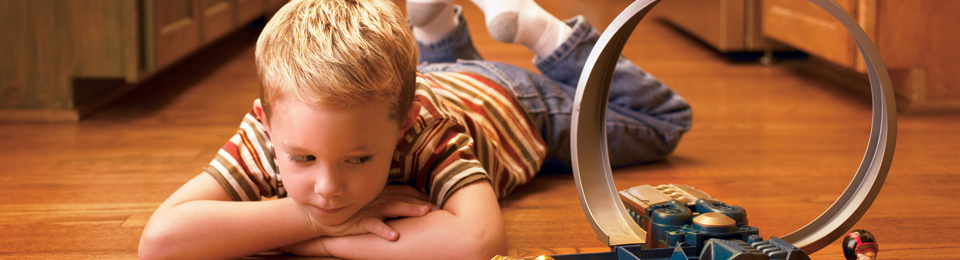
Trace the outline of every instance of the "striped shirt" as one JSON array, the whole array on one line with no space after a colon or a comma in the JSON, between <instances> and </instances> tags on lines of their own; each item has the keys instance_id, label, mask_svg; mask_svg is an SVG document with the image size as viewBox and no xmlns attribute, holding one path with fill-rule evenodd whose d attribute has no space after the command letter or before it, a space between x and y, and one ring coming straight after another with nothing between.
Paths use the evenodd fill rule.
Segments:
<instances>
[{"instance_id":1,"label":"striped shirt","mask_svg":"<svg viewBox=\"0 0 960 260\"><path fill-rule=\"evenodd\" d=\"M402 129L408 129L398 142L391 165L389 183L410 185L429 195L431 202L442 206L454 191L477 180L489 180L498 198L506 196L516 187L529 181L539 169L547 153L547 148L539 132L527 116L524 109L507 89L488 79L474 74L454 72L419 74L412 109L419 109L418 113L405 118ZM276 164L273 146L261 123L252 111L246 115L237 132L221 149L205 170L217 179L235 201L259 200L263 197L286 196Z\"/></svg>"}]
</instances>

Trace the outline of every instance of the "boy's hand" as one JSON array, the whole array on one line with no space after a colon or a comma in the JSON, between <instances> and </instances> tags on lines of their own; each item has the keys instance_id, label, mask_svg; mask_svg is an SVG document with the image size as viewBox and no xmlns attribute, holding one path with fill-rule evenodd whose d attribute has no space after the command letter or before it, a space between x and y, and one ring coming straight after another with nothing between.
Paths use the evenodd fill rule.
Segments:
<instances>
[{"instance_id":1,"label":"boy's hand","mask_svg":"<svg viewBox=\"0 0 960 260\"><path fill-rule=\"evenodd\" d=\"M433 210L439 210L439 207L428 202L429 196L408 185L387 185L378 197L341 225L324 227L324 236L310 239L279 248L281 252L297 255L322 256L330 256L322 242L323 237L356 235L361 234L371 233L389 241L396 241L399 237L399 233L383 221L387 219L403 217L421 217Z\"/></svg>"},{"instance_id":2,"label":"boy's hand","mask_svg":"<svg viewBox=\"0 0 960 260\"><path fill-rule=\"evenodd\" d=\"M404 217L417 217L424 216L432 210L438 210L438 207L428 202L429 196L410 186L404 185L387 185L376 199L370 203L341 225L330 227L329 226L323 236L341 236L371 233L390 241L394 241L399 238L399 233L384 223L385 219Z\"/></svg>"}]
</instances>

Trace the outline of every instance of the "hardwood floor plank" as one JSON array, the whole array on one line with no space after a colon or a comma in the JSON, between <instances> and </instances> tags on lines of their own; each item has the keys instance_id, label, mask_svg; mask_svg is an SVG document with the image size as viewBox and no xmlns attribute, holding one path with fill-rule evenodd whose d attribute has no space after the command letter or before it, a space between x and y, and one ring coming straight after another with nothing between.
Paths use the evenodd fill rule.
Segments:
<instances>
[{"instance_id":1,"label":"hardwood floor plank","mask_svg":"<svg viewBox=\"0 0 960 260\"><path fill-rule=\"evenodd\" d=\"M231 135L258 96L254 52L255 32L241 32L149 81L111 105L73 124L0 123L0 254L1 259L135 259L142 228L158 205L185 182L200 173ZM693 186L727 203L747 208L750 225L758 227L764 237L785 235L807 224L830 206L850 181L863 156L870 130L870 100L862 95L842 89L841 85L794 70L802 60L786 61L770 66L746 62L733 62L672 27L656 20L654 14L638 26L625 48L624 55L677 91L694 107L693 127L666 161L616 169L614 175L619 189L646 184L680 183ZM881 259L960 259L954 253L960 246L948 240L960 232L960 199L956 196L960 183L960 114L899 114L896 153L883 189L868 212L855 226L875 233L882 246ZM599 241L583 214L571 173L538 176L500 202L512 257L604 251L608 249ZM495 42L487 33L482 14L469 2L461 2L478 49L485 58L532 69L532 53L523 47ZM582 13L598 30L603 28L631 1L621 0L560 0L539 2L545 9L564 19ZM815 259L842 259L838 241L811 256ZM301 259L269 252L247 259Z\"/></svg>"}]
</instances>

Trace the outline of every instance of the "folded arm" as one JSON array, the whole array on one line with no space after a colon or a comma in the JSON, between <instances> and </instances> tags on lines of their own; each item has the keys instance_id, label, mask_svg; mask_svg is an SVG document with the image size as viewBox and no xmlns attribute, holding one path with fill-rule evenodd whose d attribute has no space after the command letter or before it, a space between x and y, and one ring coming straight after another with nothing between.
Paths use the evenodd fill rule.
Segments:
<instances>
[{"instance_id":1,"label":"folded arm","mask_svg":"<svg viewBox=\"0 0 960 260\"><path fill-rule=\"evenodd\" d=\"M402 235L395 241L389 241L371 234L337 237L325 237L306 241L296 248L289 251L295 254L316 255L330 255L342 258L357 259L490 259L495 255L506 255L507 251L506 237L498 202L491 186L488 181L476 181L457 190L448 200L442 210L433 211L423 217L399 219L387 222Z\"/></svg>"},{"instance_id":2,"label":"folded arm","mask_svg":"<svg viewBox=\"0 0 960 260\"><path fill-rule=\"evenodd\" d=\"M384 217L409 216L419 216L425 213L417 203L402 202L382 204L368 215L354 217L339 226L323 226L313 219L299 204L288 198L254 202L233 202L220 184L208 173L202 173L180 188L159 207L147 223L140 241L139 252L140 259L234 259L281 247L324 235L328 236L373 233L376 238L386 239L393 230L381 221Z\"/></svg>"},{"instance_id":3,"label":"folded arm","mask_svg":"<svg viewBox=\"0 0 960 260\"><path fill-rule=\"evenodd\" d=\"M180 188L163 203L152 216L145 228L140 242L139 253L141 259L185 258L237 258L315 237L318 231L309 225L308 217L293 200L286 199L258 202L231 202L229 196L213 177L205 173L201 173Z\"/></svg>"}]
</instances>

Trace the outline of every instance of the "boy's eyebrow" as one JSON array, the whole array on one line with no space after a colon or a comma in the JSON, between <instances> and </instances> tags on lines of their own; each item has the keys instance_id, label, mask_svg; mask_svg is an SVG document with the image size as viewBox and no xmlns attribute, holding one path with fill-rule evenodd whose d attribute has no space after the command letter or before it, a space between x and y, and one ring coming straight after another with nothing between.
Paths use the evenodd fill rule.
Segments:
<instances>
[{"instance_id":1,"label":"boy's eyebrow","mask_svg":"<svg viewBox=\"0 0 960 260\"><path fill-rule=\"evenodd\" d=\"M294 145L292 145L289 143L281 141L280 143L279 141L280 147L282 147L289 152L296 152L300 153L307 152L308 150L304 148Z\"/></svg>"},{"instance_id":2,"label":"boy's eyebrow","mask_svg":"<svg viewBox=\"0 0 960 260\"><path fill-rule=\"evenodd\" d=\"M378 146L377 145L376 143L367 143L369 144L365 144L359 145L351 149L350 151L359 152L363 152L375 150L373 149Z\"/></svg>"},{"instance_id":3,"label":"boy's eyebrow","mask_svg":"<svg viewBox=\"0 0 960 260\"><path fill-rule=\"evenodd\" d=\"M302 153L308 153L310 150L285 142L279 142L280 146L289 152ZM352 152L366 152L374 150L375 147L377 147L377 143L370 143L366 144L362 144L354 147L348 151Z\"/></svg>"}]
</instances>

